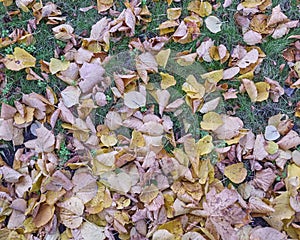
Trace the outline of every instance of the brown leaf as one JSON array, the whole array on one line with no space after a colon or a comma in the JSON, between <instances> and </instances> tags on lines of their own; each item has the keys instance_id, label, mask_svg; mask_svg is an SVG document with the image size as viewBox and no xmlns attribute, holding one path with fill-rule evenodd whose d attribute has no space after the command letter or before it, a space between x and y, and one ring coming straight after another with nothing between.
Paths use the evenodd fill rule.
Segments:
<instances>
[{"instance_id":1,"label":"brown leaf","mask_svg":"<svg viewBox=\"0 0 300 240\"><path fill-rule=\"evenodd\" d=\"M88 202L96 196L98 188L97 187L96 179L87 171L86 172L77 170L74 175L72 179L72 182L74 186L72 192L73 190L74 195L73 196L77 197L82 200L84 204Z\"/></svg>"},{"instance_id":2,"label":"brown leaf","mask_svg":"<svg viewBox=\"0 0 300 240\"><path fill-rule=\"evenodd\" d=\"M142 80L146 83L148 82L148 75L147 73L148 71L153 72L157 72L158 70L158 65L155 58L151 53L147 52L145 53L143 53L136 58L136 68L138 73Z\"/></svg>"},{"instance_id":3,"label":"brown leaf","mask_svg":"<svg viewBox=\"0 0 300 240\"><path fill-rule=\"evenodd\" d=\"M287 236L279 231L273 228L269 227L265 227L263 228L259 228L252 231L250 236L249 240L274 240L272 239L281 240L286 240L287 238Z\"/></svg>"},{"instance_id":4,"label":"brown leaf","mask_svg":"<svg viewBox=\"0 0 300 240\"><path fill-rule=\"evenodd\" d=\"M249 45L255 45L262 42L262 35L259 33L255 31L251 30L250 30L245 33L244 32L243 40Z\"/></svg>"},{"instance_id":5,"label":"brown leaf","mask_svg":"<svg viewBox=\"0 0 300 240\"><path fill-rule=\"evenodd\" d=\"M268 191L268 190L273 183L276 177L276 176L273 170L269 168L262 170L256 173L254 180L254 182L256 185L258 187L264 190L265 192Z\"/></svg>"},{"instance_id":6,"label":"brown leaf","mask_svg":"<svg viewBox=\"0 0 300 240\"><path fill-rule=\"evenodd\" d=\"M258 134L260 135L257 135L254 146L253 154L255 158L255 159L260 161L264 159L269 155L267 151L265 149L266 142L263 135L262 134Z\"/></svg>"},{"instance_id":7,"label":"brown leaf","mask_svg":"<svg viewBox=\"0 0 300 240\"><path fill-rule=\"evenodd\" d=\"M77 228L81 225L83 220L82 216L84 209L84 205L80 199L76 197L72 197L70 198L57 204L60 208L60 214L61 222L67 227L73 229Z\"/></svg>"},{"instance_id":8,"label":"brown leaf","mask_svg":"<svg viewBox=\"0 0 300 240\"><path fill-rule=\"evenodd\" d=\"M300 145L300 137L298 133L292 130L291 130L278 142L277 143L281 149L286 150L296 147L299 145Z\"/></svg>"},{"instance_id":9,"label":"brown leaf","mask_svg":"<svg viewBox=\"0 0 300 240\"><path fill-rule=\"evenodd\" d=\"M244 125L240 118L236 117L232 117L225 115L220 115L222 116L222 120L224 124L215 130L214 133L217 135L218 139L223 139L225 140L230 139L238 135L239 134L239 130L243 128Z\"/></svg>"},{"instance_id":10,"label":"brown leaf","mask_svg":"<svg viewBox=\"0 0 300 240\"><path fill-rule=\"evenodd\" d=\"M47 204L41 204L43 205L39 206L38 212L36 216L34 217L33 222L36 226L38 228L39 228L43 226L49 222L52 218L54 214L55 208L54 206L51 206Z\"/></svg>"},{"instance_id":11,"label":"brown leaf","mask_svg":"<svg viewBox=\"0 0 300 240\"><path fill-rule=\"evenodd\" d=\"M87 63L85 62L82 66L79 71L80 75L83 80L79 84L79 86L82 92L85 93L91 92L91 91L95 85L100 84L103 79L104 70L102 66L98 63Z\"/></svg>"},{"instance_id":12,"label":"brown leaf","mask_svg":"<svg viewBox=\"0 0 300 240\"><path fill-rule=\"evenodd\" d=\"M54 134L52 132L42 125L41 127L36 130L37 135L37 139L27 141L26 143L25 141L25 146L28 148L34 148L37 153L50 152L51 152L54 150L55 138Z\"/></svg>"}]
</instances>

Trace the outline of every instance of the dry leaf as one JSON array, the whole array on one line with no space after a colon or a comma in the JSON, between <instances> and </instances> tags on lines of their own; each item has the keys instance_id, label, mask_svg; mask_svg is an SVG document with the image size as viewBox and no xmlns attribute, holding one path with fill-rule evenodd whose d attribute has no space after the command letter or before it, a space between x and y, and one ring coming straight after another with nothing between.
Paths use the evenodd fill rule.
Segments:
<instances>
[{"instance_id":1,"label":"dry leaf","mask_svg":"<svg viewBox=\"0 0 300 240\"><path fill-rule=\"evenodd\" d=\"M81 225L83 220L82 215L84 211L84 205L82 201L78 198L76 197L72 197L70 198L57 204L60 208L60 218L62 223L67 227L73 229L77 228Z\"/></svg>"},{"instance_id":2,"label":"dry leaf","mask_svg":"<svg viewBox=\"0 0 300 240\"><path fill-rule=\"evenodd\" d=\"M220 127L224 123L222 119L222 116L217 113L213 112L209 112L205 114L204 113L203 119L200 124L201 128L205 130L210 130L214 131Z\"/></svg>"},{"instance_id":3,"label":"dry leaf","mask_svg":"<svg viewBox=\"0 0 300 240\"><path fill-rule=\"evenodd\" d=\"M171 51L171 49L167 49L165 50L161 50L155 57L158 65L164 68L166 68L168 61Z\"/></svg>"},{"instance_id":4,"label":"dry leaf","mask_svg":"<svg viewBox=\"0 0 300 240\"><path fill-rule=\"evenodd\" d=\"M170 75L167 73L160 72L161 78L162 76L161 87L162 89L166 89L170 87L175 85L176 83L176 82L175 78L171 75Z\"/></svg>"},{"instance_id":5,"label":"dry leaf","mask_svg":"<svg viewBox=\"0 0 300 240\"><path fill-rule=\"evenodd\" d=\"M6 57L4 59L4 64L6 68L14 71L18 71L22 69L31 67L35 67L36 59L30 54L23 49L19 48L20 47L15 47L13 55L6 55Z\"/></svg>"},{"instance_id":6,"label":"dry leaf","mask_svg":"<svg viewBox=\"0 0 300 240\"><path fill-rule=\"evenodd\" d=\"M222 125L213 132L217 135L218 139L230 139L238 135L239 135L240 128L241 129L242 129L244 124L243 123L240 118L236 117L233 117L225 115L220 115L222 116L222 120L224 124Z\"/></svg>"},{"instance_id":7,"label":"dry leaf","mask_svg":"<svg viewBox=\"0 0 300 240\"><path fill-rule=\"evenodd\" d=\"M243 79L242 81L245 88L251 100L251 102L255 102L257 100L258 94L257 89L254 82L248 79Z\"/></svg>"},{"instance_id":8,"label":"dry leaf","mask_svg":"<svg viewBox=\"0 0 300 240\"><path fill-rule=\"evenodd\" d=\"M197 14L202 17L209 16L211 14L212 10L212 6L209 2L203 1L195 0L191 2L190 2L187 9L190 11L195 12Z\"/></svg>"},{"instance_id":9,"label":"dry leaf","mask_svg":"<svg viewBox=\"0 0 300 240\"><path fill-rule=\"evenodd\" d=\"M255 45L262 42L262 35L259 33L252 30L250 30L245 33L244 32L243 40L249 45Z\"/></svg>"},{"instance_id":10,"label":"dry leaf","mask_svg":"<svg viewBox=\"0 0 300 240\"><path fill-rule=\"evenodd\" d=\"M98 240L102 240L106 239L105 232L104 234L105 229L104 227L100 227L97 225L87 221L82 224L80 228L81 235L83 239L84 240L93 240L97 239Z\"/></svg>"},{"instance_id":11,"label":"dry leaf","mask_svg":"<svg viewBox=\"0 0 300 240\"><path fill-rule=\"evenodd\" d=\"M230 165L226 167L225 167L224 171L224 175L231 181L234 183L238 184L243 182L245 179L247 175L247 169L245 168L243 163L237 163L235 164Z\"/></svg>"},{"instance_id":12,"label":"dry leaf","mask_svg":"<svg viewBox=\"0 0 300 240\"><path fill-rule=\"evenodd\" d=\"M180 17L181 13L181 8L171 8L167 9L167 16L169 20L176 20Z\"/></svg>"},{"instance_id":13,"label":"dry leaf","mask_svg":"<svg viewBox=\"0 0 300 240\"><path fill-rule=\"evenodd\" d=\"M74 86L68 86L61 92L62 100L65 106L69 108L77 104L79 104L79 98L81 94L81 92L79 88Z\"/></svg>"},{"instance_id":14,"label":"dry leaf","mask_svg":"<svg viewBox=\"0 0 300 240\"><path fill-rule=\"evenodd\" d=\"M277 143L281 149L286 150L296 147L299 145L300 145L300 137L296 131L291 130L279 141Z\"/></svg>"},{"instance_id":15,"label":"dry leaf","mask_svg":"<svg viewBox=\"0 0 300 240\"><path fill-rule=\"evenodd\" d=\"M124 96L124 103L127 107L132 109L136 109L140 107L142 107L146 105L146 97L141 93L136 91L132 91L128 93L125 93Z\"/></svg>"},{"instance_id":16,"label":"dry leaf","mask_svg":"<svg viewBox=\"0 0 300 240\"><path fill-rule=\"evenodd\" d=\"M271 141L276 140L280 137L280 135L275 126L269 125L268 126L267 125L265 129L265 133L264 135L266 139Z\"/></svg>"},{"instance_id":17,"label":"dry leaf","mask_svg":"<svg viewBox=\"0 0 300 240\"><path fill-rule=\"evenodd\" d=\"M40 128L36 129L37 139L27 141L24 145L28 148L36 149L34 150L38 153L52 152L54 150L55 138L54 134L52 132L42 125Z\"/></svg>"},{"instance_id":18,"label":"dry leaf","mask_svg":"<svg viewBox=\"0 0 300 240\"><path fill-rule=\"evenodd\" d=\"M206 26L210 32L215 33L217 33L221 31L221 27L222 23L217 17L213 16L210 16L206 18L205 21Z\"/></svg>"},{"instance_id":19,"label":"dry leaf","mask_svg":"<svg viewBox=\"0 0 300 240\"><path fill-rule=\"evenodd\" d=\"M37 215L34 217L33 222L37 228L39 228L43 226L49 222L52 218L54 214L55 208L54 206L51 206L47 204L43 204L39 207Z\"/></svg>"}]
</instances>

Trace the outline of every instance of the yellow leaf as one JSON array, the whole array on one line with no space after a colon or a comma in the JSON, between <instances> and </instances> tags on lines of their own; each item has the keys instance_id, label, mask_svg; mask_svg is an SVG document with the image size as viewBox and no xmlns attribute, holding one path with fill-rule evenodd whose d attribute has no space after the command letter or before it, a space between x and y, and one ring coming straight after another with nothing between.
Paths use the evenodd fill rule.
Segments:
<instances>
[{"instance_id":1,"label":"yellow leaf","mask_svg":"<svg viewBox=\"0 0 300 240\"><path fill-rule=\"evenodd\" d=\"M172 234L176 235L172 238L169 239L175 240L179 240L183 234L183 230L180 218L177 218L173 220L165 223L159 226L158 229L159 230L165 229L166 230Z\"/></svg>"},{"instance_id":2,"label":"yellow leaf","mask_svg":"<svg viewBox=\"0 0 300 240\"><path fill-rule=\"evenodd\" d=\"M167 50L161 50L156 56L156 60L158 65L164 68L166 67L171 51L170 49L165 49Z\"/></svg>"},{"instance_id":3,"label":"yellow leaf","mask_svg":"<svg viewBox=\"0 0 300 240\"><path fill-rule=\"evenodd\" d=\"M25 229L24 233L31 233L38 230L37 228L33 222L33 218L31 217L27 218L26 218L23 224L23 225Z\"/></svg>"},{"instance_id":4,"label":"yellow leaf","mask_svg":"<svg viewBox=\"0 0 300 240\"><path fill-rule=\"evenodd\" d=\"M13 2L13 0L0 0L0 2L2 2L4 6L10 6Z\"/></svg>"},{"instance_id":5,"label":"yellow leaf","mask_svg":"<svg viewBox=\"0 0 300 240\"><path fill-rule=\"evenodd\" d=\"M241 3L243 7L248 8L254 8L262 4L265 0L248 0L244 1Z\"/></svg>"},{"instance_id":6,"label":"yellow leaf","mask_svg":"<svg viewBox=\"0 0 300 240\"><path fill-rule=\"evenodd\" d=\"M217 83L221 80L223 79L223 69L219 69L221 70L217 70L206 73L201 75L201 79L202 77L205 81L206 80L211 83Z\"/></svg>"},{"instance_id":7,"label":"yellow leaf","mask_svg":"<svg viewBox=\"0 0 300 240\"><path fill-rule=\"evenodd\" d=\"M288 175L287 173L288 178L297 177L299 177L300 175L300 166L298 166L295 164L291 164L289 165L288 166L288 167L287 171L288 169Z\"/></svg>"},{"instance_id":8,"label":"yellow leaf","mask_svg":"<svg viewBox=\"0 0 300 240\"><path fill-rule=\"evenodd\" d=\"M277 144L273 141L268 141L266 146L265 147L266 151L270 154L275 154L278 150L279 149L278 144Z\"/></svg>"},{"instance_id":9,"label":"yellow leaf","mask_svg":"<svg viewBox=\"0 0 300 240\"><path fill-rule=\"evenodd\" d=\"M247 79L243 79L242 81L245 88L252 102L255 102L257 99L258 94L256 86L253 81Z\"/></svg>"},{"instance_id":10,"label":"yellow leaf","mask_svg":"<svg viewBox=\"0 0 300 240\"><path fill-rule=\"evenodd\" d=\"M159 189L154 185L152 184L149 186L144 187L139 197L142 202L149 204L152 200L156 198L159 192Z\"/></svg>"},{"instance_id":11,"label":"yellow leaf","mask_svg":"<svg viewBox=\"0 0 300 240\"><path fill-rule=\"evenodd\" d=\"M110 192L108 191L104 185L97 181L98 191L95 197L86 204L86 211L90 214L95 214L99 213L105 208L107 208L111 206L112 202L112 200L110 196Z\"/></svg>"},{"instance_id":12,"label":"yellow leaf","mask_svg":"<svg viewBox=\"0 0 300 240\"><path fill-rule=\"evenodd\" d=\"M161 87L162 89L166 89L171 86L174 86L176 84L176 80L175 80L174 76L170 75L166 73L160 72L161 78L162 76Z\"/></svg>"},{"instance_id":13,"label":"yellow leaf","mask_svg":"<svg viewBox=\"0 0 300 240\"><path fill-rule=\"evenodd\" d=\"M101 142L102 142L104 146L108 147L116 145L118 141L116 137L113 135L102 135L101 138Z\"/></svg>"},{"instance_id":14,"label":"yellow leaf","mask_svg":"<svg viewBox=\"0 0 300 240\"><path fill-rule=\"evenodd\" d=\"M113 6L113 0L97 0L97 5L98 13L104 12L108 10L109 8Z\"/></svg>"},{"instance_id":15,"label":"yellow leaf","mask_svg":"<svg viewBox=\"0 0 300 240\"><path fill-rule=\"evenodd\" d=\"M214 146L212 142L212 136L208 135L200 139L197 143L197 150L199 155L204 155L209 153L213 150Z\"/></svg>"},{"instance_id":16,"label":"yellow leaf","mask_svg":"<svg viewBox=\"0 0 300 240\"><path fill-rule=\"evenodd\" d=\"M297 61L294 66L294 69L297 73L300 78L300 61Z\"/></svg>"},{"instance_id":17,"label":"yellow leaf","mask_svg":"<svg viewBox=\"0 0 300 240\"><path fill-rule=\"evenodd\" d=\"M68 61L62 61L58 59L54 58L51 58L49 68L51 73L54 74L58 72L67 70L70 64L70 62Z\"/></svg>"},{"instance_id":18,"label":"yellow leaf","mask_svg":"<svg viewBox=\"0 0 300 240\"><path fill-rule=\"evenodd\" d=\"M234 183L238 184L244 181L247 175L247 171L244 167L244 164L242 163L236 163L238 164L233 164L226 167L225 166L224 174L228 179Z\"/></svg>"},{"instance_id":19,"label":"yellow leaf","mask_svg":"<svg viewBox=\"0 0 300 240\"><path fill-rule=\"evenodd\" d=\"M19 125L19 124L28 123L29 123L34 120L33 119L35 109L30 107L25 107L25 115L23 118L19 112L18 112L15 114L14 119L15 123Z\"/></svg>"},{"instance_id":20,"label":"yellow leaf","mask_svg":"<svg viewBox=\"0 0 300 240\"><path fill-rule=\"evenodd\" d=\"M39 208L37 215L34 217L33 222L37 228L39 228L43 226L49 222L52 218L54 214L55 208L53 205L46 204L42 204Z\"/></svg>"},{"instance_id":21,"label":"yellow leaf","mask_svg":"<svg viewBox=\"0 0 300 240\"><path fill-rule=\"evenodd\" d=\"M168 20L164 22L159 25L160 35L163 35L174 32L175 31L175 27L179 26L177 25L179 24L175 21Z\"/></svg>"},{"instance_id":22,"label":"yellow leaf","mask_svg":"<svg viewBox=\"0 0 300 240\"><path fill-rule=\"evenodd\" d=\"M200 125L203 130L211 130L213 131L220 127L223 123L222 117L217 113L213 112L208 112L203 116L203 120L201 121Z\"/></svg>"},{"instance_id":23,"label":"yellow leaf","mask_svg":"<svg viewBox=\"0 0 300 240\"><path fill-rule=\"evenodd\" d=\"M188 10L194 12L200 16L202 17L209 16L212 12L212 6L209 2L196 0L191 2L190 2L188 6Z\"/></svg>"},{"instance_id":24,"label":"yellow leaf","mask_svg":"<svg viewBox=\"0 0 300 240\"><path fill-rule=\"evenodd\" d=\"M30 54L23 49L16 47L14 50L14 51L13 55L7 55L4 60L4 64L6 67L7 68L14 71L18 71L22 69L35 66L36 58L35 58Z\"/></svg>"},{"instance_id":25,"label":"yellow leaf","mask_svg":"<svg viewBox=\"0 0 300 240\"><path fill-rule=\"evenodd\" d=\"M189 97L193 99L202 99L205 93L205 87L197 81L195 77L193 75L189 75L187 78L186 82L182 85L182 90L186 92L188 96Z\"/></svg>"},{"instance_id":26,"label":"yellow leaf","mask_svg":"<svg viewBox=\"0 0 300 240\"><path fill-rule=\"evenodd\" d=\"M131 148L140 147L144 147L145 145L145 140L142 133L135 130L133 130L132 135L132 137L130 145Z\"/></svg>"},{"instance_id":27,"label":"yellow leaf","mask_svg":"<svg viewBox=\"0 0 300 240\"><path fill-rule=\"evenodd\" d=\"M171 8L167 9L167 18L170 20L176 20L180 17L181 13L181 8Z\"/></svg>"},{"instance_id":28,"label":"yellow leaf","mask_svg":"<svg viewBox=\"0 0 300 240\"><path fill-rule=\"evenodd\" d=\"M268 99L269 95L270 85L268 83L264 82L257 82L259 83L255 83L255 84L257 91L258 95L257 96L256 101L260 102Z\"/></svg>"}]
</instances>

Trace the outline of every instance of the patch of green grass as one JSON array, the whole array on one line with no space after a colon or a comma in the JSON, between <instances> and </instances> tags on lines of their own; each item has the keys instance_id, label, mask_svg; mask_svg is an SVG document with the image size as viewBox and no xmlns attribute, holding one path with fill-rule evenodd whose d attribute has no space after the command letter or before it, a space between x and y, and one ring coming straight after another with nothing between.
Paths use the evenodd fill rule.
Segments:
<instances>
[{"instance_id":1,"label":"patch of green grass","mask_svg":"<svg viewBox=\"0 0 300 240\"><path fill-rule=\"evenodd\" d=\"M71 153L71 152L67 147L65 141L60 145L60 148L58 152L59 160L59 166L61 167L69 160Z\"/></svg>"}]
</instances>

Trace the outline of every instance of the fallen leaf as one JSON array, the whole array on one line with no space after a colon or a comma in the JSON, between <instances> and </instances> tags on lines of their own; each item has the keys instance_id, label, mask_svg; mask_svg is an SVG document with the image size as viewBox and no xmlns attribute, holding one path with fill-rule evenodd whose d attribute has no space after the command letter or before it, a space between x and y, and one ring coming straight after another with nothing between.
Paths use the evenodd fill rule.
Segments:
<instances>
[{"instance_id":1,"label":"fallen leaf","mask_svg":"<svg viewBox=\"0 0 300 240\"><path fill-rule=\"evenodd\" d=\"M68 86L61 92L62 100L65 106L69 108L77 104L79 104L79 98L81 94L81 92L79 88L74 86Z\"/></svg>"},{"instance_id":2,"label":"fallen leaf","mask_svg":"<svg viewBox=\"0 0 300 240\"><path fill-rule=\"evenodd\" d=\"M233 117L225 115L221 115L222 117L223 125L222 125L214 131L214 132L218 138L219 139L230 139L238 135L239 135L240 128L241 129L242 129L244 125L240 118L236 117Z\"/></svg>"},{"instance_id":3,"label":"fallen leaf","mask_svg":"<svg viewBox=\"0 0 300 240\"><path fill-rule=\"evenodd\" d=\"M237 66L241 68L245 68L249 66L250 64L255 63L258 61L259 53L257 49L253 49L247 53L241 60L237 62Z\"/></svg>"},{"instance_id":4,"label":"fallen leaf","mask_svg":"<svg viewBox=\"0 0 300 240\"><path fill-rule=\"evenodd\" d=\"M180 17L181 13L181 8L171 8L167 9L167 16L169 20L176 20Z\"/></svg>"},{"instance_id":5,"label":"fallen leaf","mask_svg":"<svg viewBox=\"0 0 300 240\"><path fill-rule=\"evenodd\" d=\"M113 0L97 0L97 7L98 13L104 12L106 11L113 6L114 3Z\"/></svg>"},{"instance_id":6,"label":"fallen leaf","mask_svg":"<svg viewBox=\"0 0 300 240\"><path fill-rule=\"evenodd\" d=\"M255 45L262 42L262 35L259 33L252 30L250 30L245 33L244 32L243 40L249 45Z\"/></svg>"},{"instance_id":7,"label":"fallen leaf","mask_svg":"<svg viewBox=\"0 0 300 240\"><path fill-rule=\"evenodd\" d=\"M76 197L72 197L70 198L57 204L60 208L59 214L60 216L61 222L67 227L71 229L74 229L79 227L82 223L83 219L82 215L84 211L84 206L83 202L78 198Z\"/></svg>"},{"instance_id":8,"label":"fallen leaf","mask_svg":"<svg viewBox=\"0 0 300 240\"><path fill-rule=\"evenodd\" d=\"M204 113L203 119L200 124L201 128L205 130L210 130L215 131L217 129L224 123L221 116L217 113L213 112L209 112L205 114Z\"/></svg>"},{"instance_id":9,"label":"fallen leaf","mask_svg":"<svg viewBox=\"0 0 300 240\"><path fill-rule=\"evenodd\" d=\"M204 137L199 140L196 145L197 147L197 151L201 157L202 154L203 155L211 153L214 148L214 146L212 142L212 136L208 135Z\"/></svg>"},{"instance_id":10,"label":"fallen leaf","mask_svg":"<svg viewBox=\"0 0 300 240\"><path fill-rule=\"evenodd\" d=\"M52 218L54 214L55 208L54 206L51 206L47 204L43 204L39 207L37 215L34 217L33 222L37 228L39 228L43 226L49 222Z\"/></svg>"},{"instance_id":11,"label":"fallen leaf","mask_svg":"<svg viewBox=\"0 0 300 240\"><path fill-rule=\"evenodd\" d=\"M160 72L161 78L162 76L161 87L162 89L166 89L170 87L175 85L176 84L176 80L175 80L174 76L170 75L167 73Z\"/></svg>"},{"instance_id":12,"label":"fallen leaf","mask_svg":"<svg viewBox=\"0 0 300 240\"><path fill-rule=\"evenodd\" d=\"M171 49L167 49L165 50L161 50L155 57L158 65L164 68L166 68L168 61L171 51Z\"/></svg>"},{"instance_id":13,"label":"fallen leaf","mask_svg":"<svg viewBox=\"0 0 300 240\"><path fill-rule=\"evenodd\" d=\"M242 81L245 88L251 100L251 102L255 102L257 100L258 94L256 86L254 82L248 79L243 79Z\"/></svg>"},{"instance_id":14,"label":"fallen leaf","mask_svg":"<svg viewBox=\"0 0 300 240\"><path fill-rule=\"evenodd\" d=\"M84 240L93 240L97 239L98 240L102 240L106 239L105 232L104 234L105 228L103 227L101 227L97 225L87 221L83 223L80 228L81 235L83 239Z\"/></svg>"},{"instance_id":15,"label":"fallen leaf","mask_svg":"<svg viewBox=\"0 0 300 240\"><path fill-rule=\"evenodd\" d=\"M264 135L266 139L271 141L276 140L280 137L280 136L279 132L278 132L276 127L271 125L267 125L269 126L266 126L265 130L265 134Z\"/></svg>"},{"instance_id":16,"label":"fallen leaf","mask_svg":"<svg viewBox=\"0 0 300 240\"><path fill-rule=\"evenodd\" d=\"M136 109L140 107L145 106L146 102L146 97L141 93L137 91L132 91L128 93L125 93L124 96L124 103L127 107L132 109Z\"/></svg>"},{"instance_id":17,"label":"fallen leaf","mask_svg":"<svg viewBox=\"0 0 300 240\"><path fill-rule=\"evenodd\" d=\"M259 228L252 231L251 232L249 240L263 239L267 240L268 239L272 239L283 240L287 239L287 236L284 234L273 228L269 227L265 227L263 228Z\"/></svg>"},{"instance_id":18,"label":"fallen leaf","mask_svg":"<svg viewBox=\"0 0 300 240\"><path fill-rule=\"evenodd\" d=\"M14 50L13 55L6 55L6 56L3 61L6 68L14 71L18 71L22 69L31 67L35 67L36 59L30 54L23 49L19 48L20 47L15 47Z\"/></svg>"},{"instance_id":19,"label":"fallen leaf","mask_svg":"<svg viewBox=\"0 0 300 240\"><path fill-rule=\"evenodd\" d=\"M213 16L210 16L206 18L205 21L206 26L210 32L215 33L217 33L221 31L221 27L222 23L217 17Z\"/></svg>"},{"instance_id":20,"label":"fallen leaf","mask_svg":"<svg viewBox=\"0 0 300 240\"><path fill-rule=\"evenodd\" d=\"M121 172L117 174L113 172L108 172L101 175L101 182L106 185L114 191L116 191L124 194L125 193L126 193L131 189L132 185L132 180L131 176L124 172Z\"/></svg>"},{"instance_id":21,"label":"fallen leaf","mask_svg":"<svg viewBox=\"0 0 300 240\"><path fill-rule=\"evenodd\" d=\"M211 14L212 10L212 6L209 2L196 0L191 2L190 2L187 8L188 10L196 13L197 14L202 17L209 16Z\"/></svg>"},{"instance_id":22,"label":"fallen leaf","mask_svg":"<svg viewBox=\"0 0 300 240\"><path fill-rule=\"evenodd\" d=\"M231 181L234 183L238 184L243 182L245 179L247 175L247 169L245 168L243 163L235 163L237 164L232 164L226 167L225 167L224 171L224 175Z\"/></svg>"},{"instance_id":23,"label":"fallen leaf","mask_svg":"<svg viewBox=\"0 0 300 240\"><path fill-rule=\"evenodd\" d=\"M42 125L40 128L36 129L37 139L27 141L26 143L25 141L25 146L28 148L33 148L38 153L52 152L54 150L55 138L54 134L52 132Z\"/></svg>"},{"instance_id":24,"label":"fallen leaf","mask_svg":"<svg viewBox=\"0 0 300 240\"><path fill-rule=\"evenodd\" d=\"M300 143L300 137L296 131L291 130L279 141L277 143L281 149L286 150L293 148L299 145Z\"/></svg>"}]
</instances>

